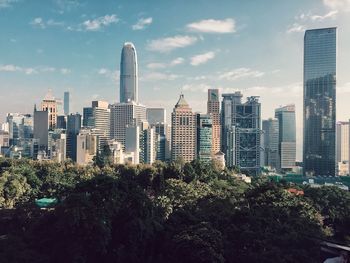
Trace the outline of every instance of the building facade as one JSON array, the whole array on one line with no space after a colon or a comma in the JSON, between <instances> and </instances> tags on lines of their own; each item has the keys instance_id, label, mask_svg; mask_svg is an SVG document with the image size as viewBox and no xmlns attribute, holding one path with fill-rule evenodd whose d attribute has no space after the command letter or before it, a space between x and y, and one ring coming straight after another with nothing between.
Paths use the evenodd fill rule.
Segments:
<instances>
[{"instance_id":1,"label":"building facade","mask_svg":"<svg viewBox=\"0 0 350 263\"><path fill-rule=\"evenodd\" d=\"M185 100L183 94L181 94L179 99L173 110L171 117L172 122L171 129L171 160L175 161L180 158L185 162L190 162L196 158L196 120L195 115L189 105Z\"/></svg>"},{"instance_id":2,"label":"building facade","mask_svg":"<svg viewBox=\"0 0 350 263\"><path fill-rule=\"evenodd\" d=\"M220 147L221 138L220 134L221 134L220 113L219 89L208 89L207 113L211 115L212 121L212 155L214 155L221 150Z\"/></svg>"},{"instance_id":3,"label":"building facade","mask_svg":"<svg viewBox=\"0 0 350 263\"><path fill-rule=\"evenodd\" d=\"M242 103L242 95L239 91L234 93L226 94L222 94L223 98L221 115L222 133L222 148L226 158L226 166L230 168L238 168L243 172L255 176L260 174L260 161L262 149L261 142L261 133L262 133L260 125L261 119L261 106L258 100L258 97L248 97L246 102Z\"/></svg>"},{"instance_id":4,"label":"building facade","mask_svg":"<svg viewBox=\"0 0 350 263\"><path fill-rule=\"evenodd\" d=\"M285 170L291 170L295 166L296 158L296 130L295 109L295 105L291 104L283 107L277 108L275 111L275 116L278 120L279 128L279 139L278 146L279 156L280 160L279 161L280 169Z\"/></svg>"},{"instance_id":5,"label":"building facade","mask_svg":"<svg viewBox=\"0 0 350 263\"><path fill-rule=\"evenodd\" d=\"M211 161L213 157L212 148L213 141L212 137L213 133L212 115L208 114L196 114L197 128L197 136L196 134L197 142L197 156L200 161L207 162L207 163Z\"/></svg>"},{"instance_id":6,"label":"building facade","mask_svg":"<svg viewBox=\"0 0 350 263\"><path fill-rule=\"evenodd\" d=\"M307 30L304 37L304 132L303 155L304 175L323 175L334 176L335 172L336 154L335 150L336 130L336 37L337 28L325 28L321 29Z\"/></svg>"},{"instance_id":7,"label":"building facade","mask_svg":"<svg viewBox=\"0 0 350 263\"><path fill-rule=\"evenodd\" d=\"M67 129L66 133L67 135L67 139L66 154L67 158L71 158L74 161L78 160L77 159L77 135L78 135L81 128L81 115L78 113L74 114L71 114L67 116Z\"/></svg>"},{"instance_id":8,"label":"building facade","mask_svg":"<svg viewBox=\"0 0 350 263\"><path fill-rule=\"evenodd\" d=\"M278 119L273 119L271 118L267 120L263 120L262 125L263 134L264 138L263 142L264 144L264 165L276 169L280 168L279 167L279 142L279 126Z\"/></svg>"},{"instance_id":9,"label":"building facade","mask_svg":"<svg viewBox=\"0 0 350 263\"><path fill-rule=\"evenodd\" d=\"M115 139L123 144L123 147L125 147L126 129L127 126L138 125L142 124L140 123L146 120L146 107L140 104L133 102L129 102L127 103L117 103L110 106L110 138Z\"/></svg>"},{"instance_id":10,"label":"building facade","mask_svg":"<svg viewBox=\"0 0 350 263\"><path fill-rule=\"evenodd\" d=\"M146 112L147 118L147 120L150 125L154 125L158 123L166 123L166 110L163 108L147 108Z\"/></svg>"},{"instance_id":11,"label":"building facade","mask_svg":"<svg viewBox=\"0 0 350 263\"><path fill-rule=\"evenodd\" d=\"M67 90L65 93L64 91L64 115L66 115L66 116L70 114L70 94Z\"/></svg>"},{"instance_id":12,"label":"building facade","mask_svg":"<svg viewBox=\"0 0 350 263\"><path fill-rule=\"evenodd\" d=\"M49 129L52 130L56 128L57 121L58 107L58 103L56 99L53 96L50 90L48 93L42 101L41 105L41 109L42 111L46 111L48 112L49 122Z\"/></svg>"},{"instance_id":13,"label":"building facade","mask_svg":"<svg viewBox=\"0 0 350 263\"><path fill-rule=\"evenodd\" d=\"M121 54L120 71L120 102L122 103L133 102L131 101L138 102L138 70L137 55L135 47L132 43L128 42L123 45Z\"/></svg>"}]
</instances>

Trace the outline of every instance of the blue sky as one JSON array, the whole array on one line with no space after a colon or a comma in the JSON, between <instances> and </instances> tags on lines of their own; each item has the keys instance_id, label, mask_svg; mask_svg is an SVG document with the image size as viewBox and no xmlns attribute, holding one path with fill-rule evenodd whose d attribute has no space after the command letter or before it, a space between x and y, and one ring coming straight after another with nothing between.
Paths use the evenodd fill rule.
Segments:
<instances>
[{"instance_id":1,"label":"blue sky","mask_svg":"<svg viewBox=\"0 0 350 263\"><path fill-rule=\"evenodd\" d=\"M120 52L124 42L131 41L137 48L139 67L139 99L144 105L166 107L169 115L181 91L195 111L206 111L206 89L218 88L223 92L241 91L245 96L256 95L261 96L263 118L272 117L277 106L295 102L297 108L298 148L298 158L301 157L303 32L307 28L338 26L338 68L337 75L338 85L337 120L346 120L350 118L348 103L350 99L350 74L348 65L350 57L350 0L254 0L246 1L230 0L212 1L206 0L181 1L152 0L134 1L19 0L0 0L0 115L2 120L7 112L31 112L34 103L39 103L50 88L56 97L62 98L64 91L69 90L72 95L72 110L80 112L94 99L104 99L112 103L119 101L119 75Z\"/></svg>"}]
</instances>

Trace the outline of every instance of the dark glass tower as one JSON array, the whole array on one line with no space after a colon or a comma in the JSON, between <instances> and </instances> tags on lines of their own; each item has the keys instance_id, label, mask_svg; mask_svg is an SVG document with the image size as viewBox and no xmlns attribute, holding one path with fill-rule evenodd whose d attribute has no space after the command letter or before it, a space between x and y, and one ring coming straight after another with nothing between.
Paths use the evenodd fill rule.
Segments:
<instances>
[{"instance_id":1,"label":"dark glass tower","mask_svg":"<svg viewBox=\"0 0 350 263\"><path fill-rule=\"evenodd\" d=\"M304 175L322 175L335 176L335 167L336 113L336 28L325 28L323 29L306 30L304 38L304 134L303 153Z\"/></svg>"},{"instance_id":2,"label":"dark glass tower","mask_svg":"<svg viewBox=\"0 0 350 263\"><path fill-rule=\"evenodd\" d=\"M133 101L137 103L138 101L138 72L137 55L135 47L131 42L126 42L123 47L121 55L120 70L120 102L128 102Z\"/></svg>"}]
</instances>

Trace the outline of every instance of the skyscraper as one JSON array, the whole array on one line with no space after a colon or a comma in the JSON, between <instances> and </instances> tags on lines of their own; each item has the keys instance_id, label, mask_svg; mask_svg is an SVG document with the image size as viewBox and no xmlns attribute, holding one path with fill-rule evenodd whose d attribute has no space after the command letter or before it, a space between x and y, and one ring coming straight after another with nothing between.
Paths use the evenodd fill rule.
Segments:
<instances>
[{"instance_id":1,"label":"skyscraper","mask_svg":"<svg viewBox=\"0 0 350 263\"><path fill-rule=\"evenodd\" d=\"M196 120L195 115L189 105L185 100L183 94L181 94L179 99L174 108L171 117L172 121L171 144L171 159L174 161L179 158L182 158L186 162L190 162L196 158Z\"/></svg>"},{"instance_id":2,"label":"skyscraper","mask_svg":"<svg viewBox=\"0 0 350 263\"><path fill-rule=\"evenodd\" d=\"M36 141L37 142L38 150L47 151L48 147L48 140L49 120L49 116L48 111L37 111L35 106L34 113L34 120L33 137ZM34 153L34 158L36 158L37 152Z\"/></svg>"},{"instance_id":3,"label":"skyscraper","mask_svg":"<svg viewBox=\"0 0 350 263\"><path fill-rule=\"evenodd\" d=\"M41 107L42 111L48 111L49 121L49 129L52 130L56 127L57 121L57 116L58 110L57 112L58 106L57 100L53 97L52 92L50 89L49 91L46 95L41 104Z\"/></svg>"},{"instance_id":4,"label":"skyscraper","mask_svg":"<svg viewBox=\"0 0 350 263\"><path fill-rule=\"evenodd\" d=\"M71 114L67 116L67 146L66 148L67 152L66 156L74 161L78 160L77 159L77 135L78 135L81 128L81 115L78 113L74 114Z\"/></svg>"},{"instance_id":5,"label":"skyscraper","mask_svg":"<svg viewBox=\"0 0 350 263\"><path fill-rule=\"evenodd\" d=\"M273 168L278 169L279 167L279 153L278 149L279 141L279 126L278 119L273 119L271 118L267 120L263 120L262 124L262 128L264 133L264 164Z\"/></svg>"},{"instance_id":6,"label":"skyscraper","mask_svg":"<svg viewBox=\"0 0 350 263\"><path fill-rule=\"evenodd\" d=\"M281 107L275 110L275 116L278 120L279 128L279 138L278 147L280 160L279 161L280 168L283 170L291 170L295 166L296 156L296 130L295 109L295 105L291 104L283 107Z\"/></svg>"},{"instance_id":7,"label":"skyscraper","mask_svg":"<svg viewBox=\"0 0 350 263\"><path fill-rule=\"evenodd\" d=\"M163 108L147 108L147 112L146 110L147 116L147 120L150 125L153 125L157 123L166 123L166 110Z\"/></svg>"},{"instance_id":8,"label":"skyscraper","mask_svg":"<svg viewBox=\"0 0 350 263\"><path fill-rule=\"evenodd\" d=\"M67 90L65 93L64 91L64 115L67 115L65 116L69 115L70 111L70 94Z\"/></svg>"},{"instance_id":9,"label":"skyscraper","mask_svg":"<svg viewBox=\"0 0 350 263\"><path fill-rule=\"evenodd\" d=\"M120 71L120 102L125 102L126 103L131 101L138 102L138 72L137 55L135 47L133 43L127 42L123 46L121 54Z\"/></svg>"},{"instance_id":10,"label":"skyscraper","mask_svg":"<svg viewBox=\"0 0 350 263\"><path fill-rule=\"evenodd\" d=\"M212 151L212 119L210 114L196 114L197 122L197 155L200 161L207 162L211 161L213 156Z\"/></svg>"},{"instance_id":11,"label":"skyscraper","mask_svg":"<svg viewBox=\"0 0 350 263\"><path fill-rule=\"evenodd\" d=\"M243 172L253 176L260 174L261 142L261 130L260 125L261 119L260 104L257 97L248 97L246 102L242 104L241 100L243 95L239 92L234 92L236 93L223 94L221 123L222 125L222 148L226 158L226 164L229 168L238 167Z\"/></svg>"},{"instance_id":12,"label":"skyscraper","mask_svg":"<svg viewBox=\"0 0 350 263\"><path fill-rule=\"evenodd\" d=\"M212 121L212 155L213 155L220 151L220 138L221 138L220 134L221 130L220 119L220 109L219 94L219 90L217 89L208 89L208 90L207 113L211 115Z\"/></svg>"},{"instance_id":13,"label":"skyscraper","mask_svg":"<svg viewBox=\"0 0 350 263\"><path fill-rule=\"evenodd\" d=\"M110 137L110 114L109 103L105 101L92 101L92 114L90 126L94 129L94 133L97 135L99 152L100 151L102 151L103 147L108 144L108 141Z\"/></svg>"},{"instance_id":14,"label":"skyscraper","mask_svg":"<svg viewBox=\"0 0 350 263\"><path fill-rule=\"evenodd\" d=\"M146 121L146 107L142 105L136 103L132 101L127 103L117 103L110 106L111 115L110 120L110 138L115 139L119 142L125 147L126 134L126 127L133 125L140 125L142 121Z\"/></svg>"},{"instance_id":15,"label":"skyscraper","mask_svg":"<svg viewBox=\"0 0 350 263\"><path fill-rule=\"evenodd\" d=\"M304 175L324 175L335 176L335 162L336 118L336 28L324 28L322 29L306 30L304 38L304 132L303 155Z\"/></svg>"},{"instance_id":16,"label":"skyscraper","mask_svg":"<svg viewBox=\"0 0 350 263\"><path fill-rule=\"evenodd\" d=\"M336 159L338 175L342 175L350 173L349 172L349 153L350 149L349 140L349 122L337 122L336 127ZM340 169L343 167L345 169Z\"/></svg>"}]
</instances>

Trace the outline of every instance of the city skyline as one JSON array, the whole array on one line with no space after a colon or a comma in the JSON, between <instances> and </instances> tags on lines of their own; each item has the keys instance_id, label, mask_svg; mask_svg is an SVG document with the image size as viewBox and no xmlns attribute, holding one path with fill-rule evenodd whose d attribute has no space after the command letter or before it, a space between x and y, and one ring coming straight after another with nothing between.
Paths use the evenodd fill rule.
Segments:
<instances>
[{"instance_id":1,"label":"city skyline","mask_svg":"<svg viewBox=\"0 0 350 263\"><path fill-rule=\"evenodd\" d=\"M305 29L320 27L337 26L339 38L337 82L337 120L348 120L346 102L350 97L350 83L346 65L350 52L346 46L350 46L349 29L345 26L348 21L349 1L299 1L276 3L272 7L256 1L252 3L226 2L220 7L205 1L186 2L180 1L171 5L156 1L153 9L141 2L130 4L121 1L119 6L110 1L98 8L90 0L83 3L75 1L50 1L43 3L36 1L7 1L0 2L0 19L4 40L0 55L1 106L0 113L3 122L7 112L32 113L33 104L43 98L48 89L52 89L55 96L63 98L63 91L71 91L71 112L80 112L94 100L106 100L111 103L119 101L119 63L120 51L124 42L130 41L135 44L139 58L139 101L150 107L165 107L170 114L178 96L182 91L194 111L206 112L206 94L208 88L218 88L222 94L240 90L244 96L259 95L262 106L262 119L272 117L277 106L295 103L297 115L297 159L301 161L302 101L302 41ZM12 23L6 23L16 13L22 17ZM278 23L265 17L264 13L278 17ZM175 16L178 9L184 11L181 17ZM259 12L249 11L252 4ZM194 7L198 8L196 14L191 11ZM6 95L5 90L12 90Z\"/></svg>"}]
</instances>

